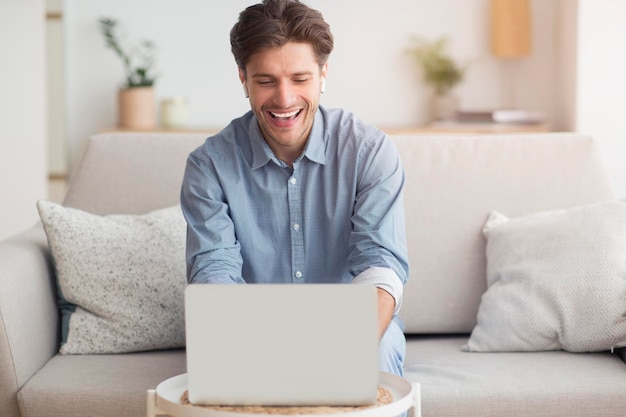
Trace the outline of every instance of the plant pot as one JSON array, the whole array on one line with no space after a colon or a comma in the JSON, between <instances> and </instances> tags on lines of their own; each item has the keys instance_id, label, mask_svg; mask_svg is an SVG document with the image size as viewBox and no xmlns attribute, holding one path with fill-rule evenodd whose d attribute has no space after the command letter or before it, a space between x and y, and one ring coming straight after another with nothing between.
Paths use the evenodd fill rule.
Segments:
<instances>
[{"instance_id":1,"label":"plant pot","mask_svg":"<svg viewBox=\"0 0 626 417\"><path fill-rule=\"evenodd\" d=\"M459 106L459 101L457 97L449 93L445 94L439 94L434 96L433 101L433 119L436 121L454 121L456 118Z\"/></svg>"},{"instance_id":2,"label":"plant pot","mask_svg":"<svg viewBox=\"0 0 626 417\"><path fill-rule=\"evenodd\" d=\"M154 91L154 87L131 87L133 88L120 89L118 93L118 123L121 128L137 129L148 130L156 127L156 113Z\"/></svg>"}]
</instances>

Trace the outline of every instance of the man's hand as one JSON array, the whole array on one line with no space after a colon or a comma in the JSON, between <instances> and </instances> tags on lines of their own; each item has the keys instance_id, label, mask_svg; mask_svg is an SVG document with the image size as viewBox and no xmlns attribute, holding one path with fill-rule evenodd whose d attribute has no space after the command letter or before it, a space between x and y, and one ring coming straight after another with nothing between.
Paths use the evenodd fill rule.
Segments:
<instances>
[{"instance_id":1,"label":"man's hand","mask_svg":"<svg viewBox=\"0 0 626 417\"><path fill-rule=\"evenodd\" d=\"M380 340L385 332L392 318L395 307L395 299L386 291L380 288L377 288L378 310L378 335Z\"/></svg>"}]
</instances>

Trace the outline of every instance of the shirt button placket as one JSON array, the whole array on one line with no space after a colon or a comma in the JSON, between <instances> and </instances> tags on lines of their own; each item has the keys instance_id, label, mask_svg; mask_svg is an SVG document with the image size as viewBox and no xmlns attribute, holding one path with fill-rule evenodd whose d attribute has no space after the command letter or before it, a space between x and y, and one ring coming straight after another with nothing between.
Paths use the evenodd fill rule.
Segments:
<instances>
[{"instance_id":1,"label":"shirt button placket","mask_svg":"<svg viewBox=\"0 0 626 417\"><path fill-rule=\"evenodd\" d=\"M291 245L292 261L291 263L293 282L303 282L304 256L304 237L302 231L302 198L299 185L299 181L296 177L296 171L294 168L294 173L288 180L288 196Z\"/></svg>"}]
</instances>

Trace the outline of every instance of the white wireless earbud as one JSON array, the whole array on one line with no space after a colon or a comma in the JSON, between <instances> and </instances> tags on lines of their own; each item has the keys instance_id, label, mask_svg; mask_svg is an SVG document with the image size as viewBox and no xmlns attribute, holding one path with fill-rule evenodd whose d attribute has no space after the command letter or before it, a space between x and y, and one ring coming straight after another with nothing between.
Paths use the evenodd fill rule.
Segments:
<instances>
[{"instance_id":1,"label":"white wireless earbud","mask_svg":"<svg viewBox=\"0 0 626 417\"><path fill-rule=\"evenodd\" d=\"M323 93L325 92L325 77L321 77L321 89L320 87L321 93Z\"/></svg>"},{"instance_id":2,"label":"white wireless earbud","mask_svg":"<svg viewBox=\"0 0 626 417\"><path fill-rule=\"evenodd\" d=\"M243 85L243 87L244 93L246 98L249 98L249 94L245 80L242 85Z\"/></svg>"}]
</instances>

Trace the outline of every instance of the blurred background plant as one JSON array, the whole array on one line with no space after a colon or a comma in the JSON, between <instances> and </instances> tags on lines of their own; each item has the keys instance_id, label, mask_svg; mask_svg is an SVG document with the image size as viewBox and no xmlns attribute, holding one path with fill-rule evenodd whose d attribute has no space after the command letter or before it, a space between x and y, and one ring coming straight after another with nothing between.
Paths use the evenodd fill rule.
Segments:
<instances>
[{"instance_id":1,"label":"blurred background plant","mask_svg":"<svg viewBox=\"0 0 626 417\"><path fill-rule=\"evenodd\" d=\"M152 86L156 80L157 76L151 72L155 63L156 49L154 43L148 40L143 40L134 46L126 47L124 44L123 34L120 33L120 27L118 21L112 18L104 17L99 19L99 25L101 32L105 39L107 47L111 48L115 53L123 62L126 80L125 85L126 88L142 87L148 87Z\"/></svg>"},{"instance_id":2,"label":"blurred background plant","mask_svg":"<svg viewBox=\"0 0 626 417\"><path fill-rule=\"evenodd\" d=\"M447 37L443 36L434 41L429 41L415 36L411 40L413 46L406 51L416 59L422 70L423 78L425 82L433 87L437 95L444 95L448 93L456 86L462 82L465 74L466 68L462 67L450 56L446 50L448 42Z\"/></svg>"}]
</instances>

